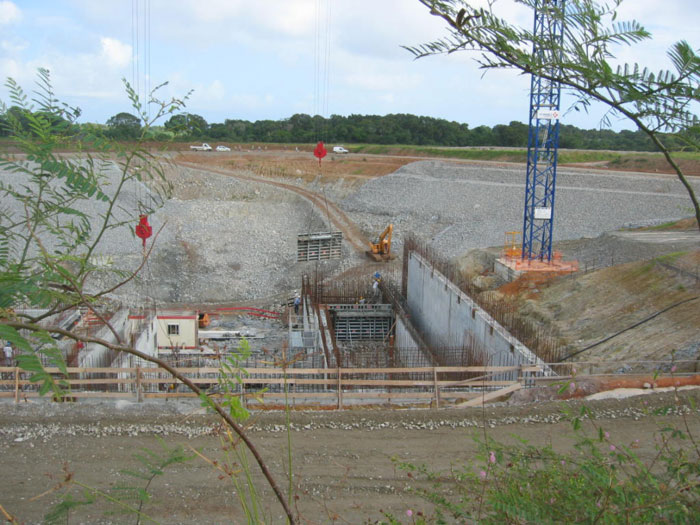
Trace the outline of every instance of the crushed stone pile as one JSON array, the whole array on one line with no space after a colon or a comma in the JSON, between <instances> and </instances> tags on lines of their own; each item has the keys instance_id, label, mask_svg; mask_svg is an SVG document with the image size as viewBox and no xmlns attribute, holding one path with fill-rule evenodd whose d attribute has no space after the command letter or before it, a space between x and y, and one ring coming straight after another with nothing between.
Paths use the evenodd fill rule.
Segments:
<instances>
[{"instance_id":1,"label":"crushed stone pile","mask_svg":"<svg viewBox=\"0 0 700 525\"><path fill-rule=\"evenodd\" d=\"M369 181L356 192L342 201L342 206L364 231L380 231L389 221L395 225L394 234L399 246L405 232L414 232L431 243L438 252L450 257L460 255L472 249L503 245L506 231L522 231L525 184L525 166L485 165L427 160L405 165L392 174ZM689 197L676 177L666 175L626 174L560 168L557 177L554 234L554 241L597 236L603 232L627 226L644 225L678 219L688 215ZM700 181L692 180L697 192L700 187Z\"/></svg>"}]
</instances>

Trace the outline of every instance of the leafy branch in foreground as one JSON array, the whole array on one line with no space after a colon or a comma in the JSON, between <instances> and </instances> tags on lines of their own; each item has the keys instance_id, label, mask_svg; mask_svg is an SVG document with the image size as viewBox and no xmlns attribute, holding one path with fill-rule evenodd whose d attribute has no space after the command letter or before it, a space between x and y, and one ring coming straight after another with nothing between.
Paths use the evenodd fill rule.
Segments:
<instances>
[{"instance_id":1,"label":"leafy branch in foreground","mask_svg":"<svg viewBox=\"0 0 700 525\"><path fill-rule=\"evenodd\" d=\"M230 412L216 400L210 398L195 384L166 362L137 350L124 343L121 334L102 316L98 307L106 295L133 278L144 265L151 250L143 252L143 260L136 270L106 268L98 262L110 231L127 229L132 232L138 215L151 213L167 198L169 186L165 177L162 158L143 149L138 144L125 146L81 130L74 123L80 113L59 103L54 96L48 71L41 68L33 99L12 78L7 81L12 107L1 106L0 121L6 123L10 141L22 155L0 152L0 337L11 341L18 351L18 361L40 386L40 393L52 392L57 399L67 396L65 356L57 341L61 338L86 345L92 344L117 353L123 352L153 363L166 370L209 405L245 445L254 457L290 522L296 521L286 499L257 449ZM115 342L62 328L53 322L55 316L76 307L84 307L100 319L111 331ZM176 112L184 106L186 99L158 100L152 91L146 104L156 105L155 118L148 120L149 113L126 82L127 93L147 128L157 118ZM116 276L118 283L93 291L90 277L101 272ZM56 379L45 368L47 364L58 366L63 378ZM66 155L59 153L65 144L78 149L76 154ZM136 201L125 204L124 198L130 188L138 197ZM148 191L138 192L141 183L148 183ZM77 499L68 506L80 504Z\"/></svg>"},{"instance_id":2,"label":"leafy branch in foreground","mask_svg":"<svg viewBox=\"0 0 700 525\"><path fill-rule=\"evenodd\" d=\"M695 523L700 519L700 458L692 445L692 433L675 428L660 428L653 437L656 444L656 454L647 459L635 451L640 447L639 439L625 442L595 423L593 415L584 404L577 414L568 414L577 438L572 452L560 453L551 445L540 447L531 445L524 441L511 445L475 435L479 452L472 464L453 467L449 473L434 472L426 467L397 461L398 468L406 473L411 493L430 503L434 511L422 513L416 523L476 522L481 523L566 523L574 520L587 523ZM694 398L689 397L687 402L692 412L696 411ZM394 516L387 516L390 523L400 523ZM590 428L584 429L582 421L590 421Z\"/></svg>"},{"instance_id":3,"label":"leafy branch in foreground","mask_svg":"<svg viewBox=\"0 0 700 525\"><path fill-rule=\"evenodd\" d=\"M469 0L417 0L430 9L431 14L440 17L448 24L449 36L419 46L403 46L417 58L460 51L475 51L478 55L476 60L481 69L511 69L555 81L576 97L572 109L588 111L593 102L600 102L609 108L601 123L608 127L613 116L629 120L648 136L663 155L688 193L700 228L700 204L694 190L666 144L663 133L679 138L692 150L700 149L700 121L694 112L700 99L700 58L687 41L678 41L667 53L673 69L655 72L638 64L614 64L613 46L630 46L650 38L650 33L637 21L617 22L617 9L623 0L601 3L591 0L571 0L551 4L540 0L513 0L532 9L547 9L547 16L563 21L564 39L539 36L533 30L510 24L495 11L496 0L490 1L487 8L474 7ZM533 49L542 51L534 54Z\"/></svg>"}]
</instances>

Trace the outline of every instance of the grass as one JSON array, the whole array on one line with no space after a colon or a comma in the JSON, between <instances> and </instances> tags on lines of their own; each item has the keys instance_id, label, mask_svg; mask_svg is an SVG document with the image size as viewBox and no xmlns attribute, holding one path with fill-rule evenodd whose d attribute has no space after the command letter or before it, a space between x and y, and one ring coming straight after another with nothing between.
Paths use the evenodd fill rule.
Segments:
<instances>
[{"instance_id":1,"label":"grass","mask_svg":"<svg viewBox=\"0 0 700 525\"><path fill-rule=\"evenodd\" d=\"M353 153L401 155L417 155L470 160L483 160L526 163L527 158L526 148L507 148L485 147L465 148L430 146L391 145L360 144L346 147ZM568 164L598 162L606 162L617 165L632 161L643 163L655 158L662 159L662 154L651 152L620 152L601 150L573 150L559 149L559 164ZM673 152L674 157L681 159L700 161L700 152Z\"/></svg>"},{"instance_id":2,"label":"grass","mask_svg":"<svg viewBox=\"0 0 700 525\"><path fill-rule=\"evenodd\" d=\"M670 264L674 262L679 258L687 254L687 251L679 251L677 252L673 252L657 257L655 260L659 262L666 263Z\"/></svg>"}]
</instances>

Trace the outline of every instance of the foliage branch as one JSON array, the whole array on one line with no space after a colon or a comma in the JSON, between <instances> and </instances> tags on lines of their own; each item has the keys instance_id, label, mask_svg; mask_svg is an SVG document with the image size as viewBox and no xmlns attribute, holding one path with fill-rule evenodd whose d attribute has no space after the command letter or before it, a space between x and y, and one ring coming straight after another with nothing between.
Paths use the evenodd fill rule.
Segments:
<instances>
[{"instance_id":1,"label":"foliage branch","mask_svg":"<svg viewBox=\"0 0 700 525\"><path fill-rule=\"evenodd\" d=\"M700 122L694 112L700 99L700 58L687 41L679 41L670 48L668 55L673 69L654 72L638 64L615 64L614 46L630 46L651 38L650 33L637 21L617 21L617 11L622 1L568 0L554 4L541 0L512 0L531 9L545 9L548 18L561 20L564 28L564 38L560 40L508 22L496 10L496 0L489 1L487 7L475 7L470 0L417 0L429 9L431 14L444 20L448 26L448 35L431 43L404 47L417 58L460 51L475 51L479 67L484 70L509 69L538 76L558 83L575 97L572 109L588 111L596 101L609 108L602 120L603 125L609 125L613 117L629 120L648 137L663 155L688 193L700 229L700 205L693 189L665 141L663 132L677 137L695 150L700 146L699 134Z\"/></svg>"},{"instance_id":2,"label":"foliage branch","mask_svg":"<svg viewBox=\"0 0 700 525\"><path fill-rule=\"evenodd\" d=\"M100 306L108 294L133 279L144 266L153 248L144 251L141 263L135 271L120 270L105 264L100 253L108 231L127 228L132 232L138 215L152 213L168 197L169 189L162 158L142 148L139 143L124 146L74 125L81 112L59 102L54 94L48 69L39 69L35 92L30 96L12 79L7 80L12 110L2 103L0 115L12 143L21 154L0 153L0 337L13 344L18 351L17 361L20 368L32 373L31 381L40 383L40 394L50 393L58 399L69 396L65 357L56 340L62 337L84 345L94 344L116 353L122 352L153 363L167 371L202 399L249 448L291 523L296 521L287 501L254 444L236 421L234 406L226 407L210 397L188 378L164 361L139 351L125 343L118 332L100 312ZM154 122L183 108L189 96L160 100L156 93L166 84L158 85L149 95L146 103L142 102L128 82L124 81L127 94L142 124L139 137L144 138ZM111 330L115 342L65 329L55 323L55 316L79 307L89 310ZM123 197L126 189L145 182L150 187L132 208L125 207ZM118 283L98 291L90 291L90 277L96 274L114 274ZM46 365L58 367L60 376L47 372ZM76 152L66 156L60 153L65 148ZM94 216L95 205L100 211Z\"/></svg>"}]
</instances>

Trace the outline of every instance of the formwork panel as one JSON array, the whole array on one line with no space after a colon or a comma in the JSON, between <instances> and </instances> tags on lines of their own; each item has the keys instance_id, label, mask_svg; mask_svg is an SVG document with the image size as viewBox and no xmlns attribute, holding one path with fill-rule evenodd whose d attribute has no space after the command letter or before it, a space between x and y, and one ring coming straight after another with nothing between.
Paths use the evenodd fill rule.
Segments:
<instances>
[{"instance_id":1,"label":"formwork panel","mask_svg":"<svg viewBox=\"0 0 700 525\"><path fill-rule=\"evenodd\" d=\"M335 328L336 340L341 341L379 341L384 340L387 336L391 327L391 317L359 316L348 317L344 316L338 316L335 321Z\"/></svg>"},{"instance_id":2,"label":"formwork panel","mask_svg":"<svg viewBox=\"0 0 700 525\"><path fill-rule=\"evenodd\" d=\"M341 257L342 239L342 232L338 231L332 232L322 232L299 234L297 241L297 262L302 262L316 260L320 260L337 259Z\"/></svg>"},{"instance_id":3,"label":"formwork panel","mask_svg":"<svg viewBox=\"0 0 700 525\"><path fill-rule=\"evenodd\" d=\"M392 327L393 317L391 305L383 304L339 304L337 305L328 305L328 309L332 312L334 319L334 330L337 341L381 341L386 339Z\"/></svg>"}]
</instances>

